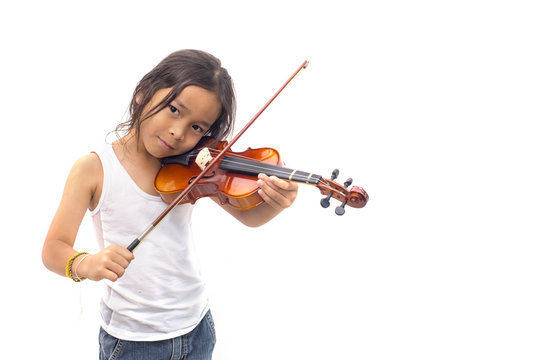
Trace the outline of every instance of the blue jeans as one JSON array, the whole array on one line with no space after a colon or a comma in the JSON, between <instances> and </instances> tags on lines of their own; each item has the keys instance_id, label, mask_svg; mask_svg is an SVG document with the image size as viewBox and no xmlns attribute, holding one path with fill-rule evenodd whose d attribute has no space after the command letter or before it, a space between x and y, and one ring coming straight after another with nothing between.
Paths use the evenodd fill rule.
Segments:
<instances>
[{"instance_id":1,"label":"blue jeans","mask_svg":"<svg viewBox=\"0 0 540 360\"><path fill-rule=\"evenodd\" d=\"M214 324L210 311L208 311L197 327L187 334L175 338L159 341L130 341L118 339L108 334L101 327L99 337L100 351L99 360L211 360L213 350L216 340Z\"/></svg>"}]
</instances>

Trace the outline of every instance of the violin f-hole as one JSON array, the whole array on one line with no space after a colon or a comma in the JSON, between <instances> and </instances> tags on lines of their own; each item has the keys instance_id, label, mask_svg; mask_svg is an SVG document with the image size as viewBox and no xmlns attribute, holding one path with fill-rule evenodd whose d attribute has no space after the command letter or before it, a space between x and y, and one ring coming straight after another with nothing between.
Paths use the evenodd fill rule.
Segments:
<instances>
[{"instance_id":1,"label":"violin f-hole","mask_svg":"<svg viewBox=\"0 0 540 360\"><path fill-rule=\"evenodd\" d=\"M212 171L212 173L208 175L205 175L201 178L206 179L213 177L215 175L215 171ZM194 179L198 177L197 176L193 176L188 180L188 184L191 184Z\"/></svg>"}]
</instances>

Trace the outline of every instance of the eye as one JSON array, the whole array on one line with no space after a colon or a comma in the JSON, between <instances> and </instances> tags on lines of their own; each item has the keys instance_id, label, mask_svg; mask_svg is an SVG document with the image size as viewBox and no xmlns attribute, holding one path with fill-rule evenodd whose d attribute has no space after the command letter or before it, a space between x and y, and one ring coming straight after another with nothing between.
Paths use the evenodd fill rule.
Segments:
<instances>
[{"instance_id":1,"label":"eye","mask_svg":"<svg viewBox=\"0 0 540 360\"><path fill-rule=\"evenodd\" d=\"M197 132L202 133L206 131L201 127L198 125L193 125L192 128Z\"/></svg>"},{"instance_id":2,"label":"eye","mask_svg":"<svg viewBox=\"0 0 540 360\"><path fill-rule=\"evenodd\" d=\"M177 115L179 114L179 110L174 106L169 104L169 106L168 104L170 110L173 114Z\"/></svg>"}]
</instances>

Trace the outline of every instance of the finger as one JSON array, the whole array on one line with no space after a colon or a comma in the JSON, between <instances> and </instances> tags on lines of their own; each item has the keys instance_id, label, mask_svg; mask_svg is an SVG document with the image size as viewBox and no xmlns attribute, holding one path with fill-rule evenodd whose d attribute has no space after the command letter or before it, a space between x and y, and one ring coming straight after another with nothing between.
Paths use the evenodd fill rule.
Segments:
<instances>
[{"instance_id":1,"label":"finger","mask_svg":"<svg viewBox=\"0 0 540 360\"><path fill-rule=\"evenodd\" d=\"M110 264L117 264L123 268L127 268L131 261L127 259L121 254L111 250L112 251L109 251L104 254L102 262L104 267L110 268Z\"/></svg>"},{"instance_id":2,"label":"finger","mask_svg":"<svg viewBox=\"0 0 540 360\"><path fill-rule=\"evenodd\" d=\"M104 279L109 280L113 282L117 280L118 280L119 276L114 272L110 270L106 269L104 269L101 274L100 279Z\"/></svg>"},{"instance_id":3,"label":"finger","mask_svg":"<svg viewBox=\"0 0 540 360\"><path fill-rule=\"evenodd\" d=\"M292 194L286 194L291 195L290 197L285 194L283 189L277 188L271 184L267 183L263 181L259 185L260 187L259 194L268 204L277 209L281 209L289 207L292 203Z\"/></svg>"},{"instance_id":4,"label":"finger","mask_svg":"<svg viewBox=\"0 0 540 360\"><path fill-rule=\"evenodd\" d=\"M112 244L114 245L111 245L111 250L112 250L116 253L121 256L125 259L129 261L133 260L134 258L134 254L125 247L116 244Z\"/></svg>"},{"instance_id":5,"label":"finger","mask_svg":"<svg viewBox=\"0 0 540 360\"><path fill-rule=\"evenodd\" d=\"M265 175L266 176L262 179L258 181L259 188L268 196L271 198L277 198L278 196L282 196L280 192L280 191L284 191L273 183L271 179Z\"/></svg>"},{"instance_id":6,"label":"finger","mask_svg":"<svg viewBox=\"0 0 540 360\"><path fill-rule=\"evenodd\" d=\"M116 263L110 263L108 264L107 265L107 270L108 270L112 272L119 278L123 276L126 268Z\"/></svg>"},{"instance_id":7,"label":"finger","mask_svg":"<svg viewBox=\"0 0 540 360\"><path fill-rule=\"evenodd\" d=\"M268 186L273 189L277 192L281 194L286 200L287 206L289 206L293 203L296 198L298 190L298 184L294 182L280 179L274 176L269 177L269 181Z\"/></svg>"},{"instance_id":8,"label":"finger","mask_svg":"<svg viewBox=\"0 0 540 360\"><path fill-rule=\"evenodd\" d=\"M283 206L282 206L273 198L269 196L267 192L266 193L263 189L259 189L258 193L264 201L267 204L273 208L278 209L283 209Z\"/></svg>"},{"instance_id":9,"label":"finger","mask_svg":"<svg viewBox=\"0 0 540 360\"><path fill-rule=\"evenodd\" d=\"M278 178L275 176L271 176L269 177L265 174L259 174L258 178L270 186L274 186L281 189L285 190L289 190L295 186L297 186L297 185L291 182Z\"/></svg>"},{"instance_id":10,"label":"finger","mask_svg":"<svg viewBox=\"0 0 540 360\"><path fill-rule=\"evenodd\" d=\"M288 181L276 178L277 182L277 183L273 181L272 177L271 177L273 184L277 185L279 187L283 190L290 192L297 192L298 190L298 184L294 182L290 181Z\"/></svg>"}]
</instances>

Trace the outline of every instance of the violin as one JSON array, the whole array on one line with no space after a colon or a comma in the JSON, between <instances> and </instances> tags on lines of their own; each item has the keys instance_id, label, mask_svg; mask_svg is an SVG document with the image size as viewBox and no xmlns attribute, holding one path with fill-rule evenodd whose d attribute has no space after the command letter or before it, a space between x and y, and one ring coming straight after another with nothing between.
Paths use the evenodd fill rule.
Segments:
<instances>
[{"instance_id":1,"label":"violin","mask_svg":"<svg viewBox=\"0 0 540 360\"><path fill-rule=\"evenodd\" d=\"M336 209L336 214L344 215L346 205L356 208L361 208L365 206L369 198L366 192L361 187L353 186L350 190L346 188L352 184L352 179L348 179L343 186L334 181L339 174L339 170L334 170L331 179L326 179L319 175L284 167L277 150L270 148L249 148L242 152L227 151L217 163L213 165L191 190L178 204L193 203L203 197L211 197L216 199L222 204L228 204L238 209L246 210L258 206L264 202L258 193L257 176L261 173L287 180L316 186L325 197L321 201L322 207L329 207L331 197L342 202ZM162 166L155 178L154 187L160 194L164 202L169 204L175 200L179 193L186 189L209 164L215 155L221 152L228 143L224 141L218 141L210 137L204 137L192 151L183 154L162 159Z\"/></svg>"},{"instance_id":2,"label":"violin","mask_svg":"<svg viewBox=\"0 0 540 360\"><path fill-rule=\"evenodd\" d=\"M279 153L272 148L250 149L238 154L230 151L231 146L236 142L301 70L307 67L309 61L305 61L259 111L230 142L220 141L210 138L203 138L195 149L185 154L164 159L154 182L155 187L168 206L139 236L128 245L127 249L133 252L177 204L193 202L202 197L209 196L217 199L223 204L227 203L239 209L250 209L264 202L258 194L257 175L261 173L292 181L305 183L317 186L325 197L321 201L322 207L329 207L331 197L343 202L336 209L336 215L344 215L346 205L358 208L364 207L369 198L367 194L362 188L355 186L347 190L352 183L352 179L348 179L342 186L334 181L339 172L334 170L330 179L325 179L318 175L282 167Z\"/></svg>"}]
</instances>

